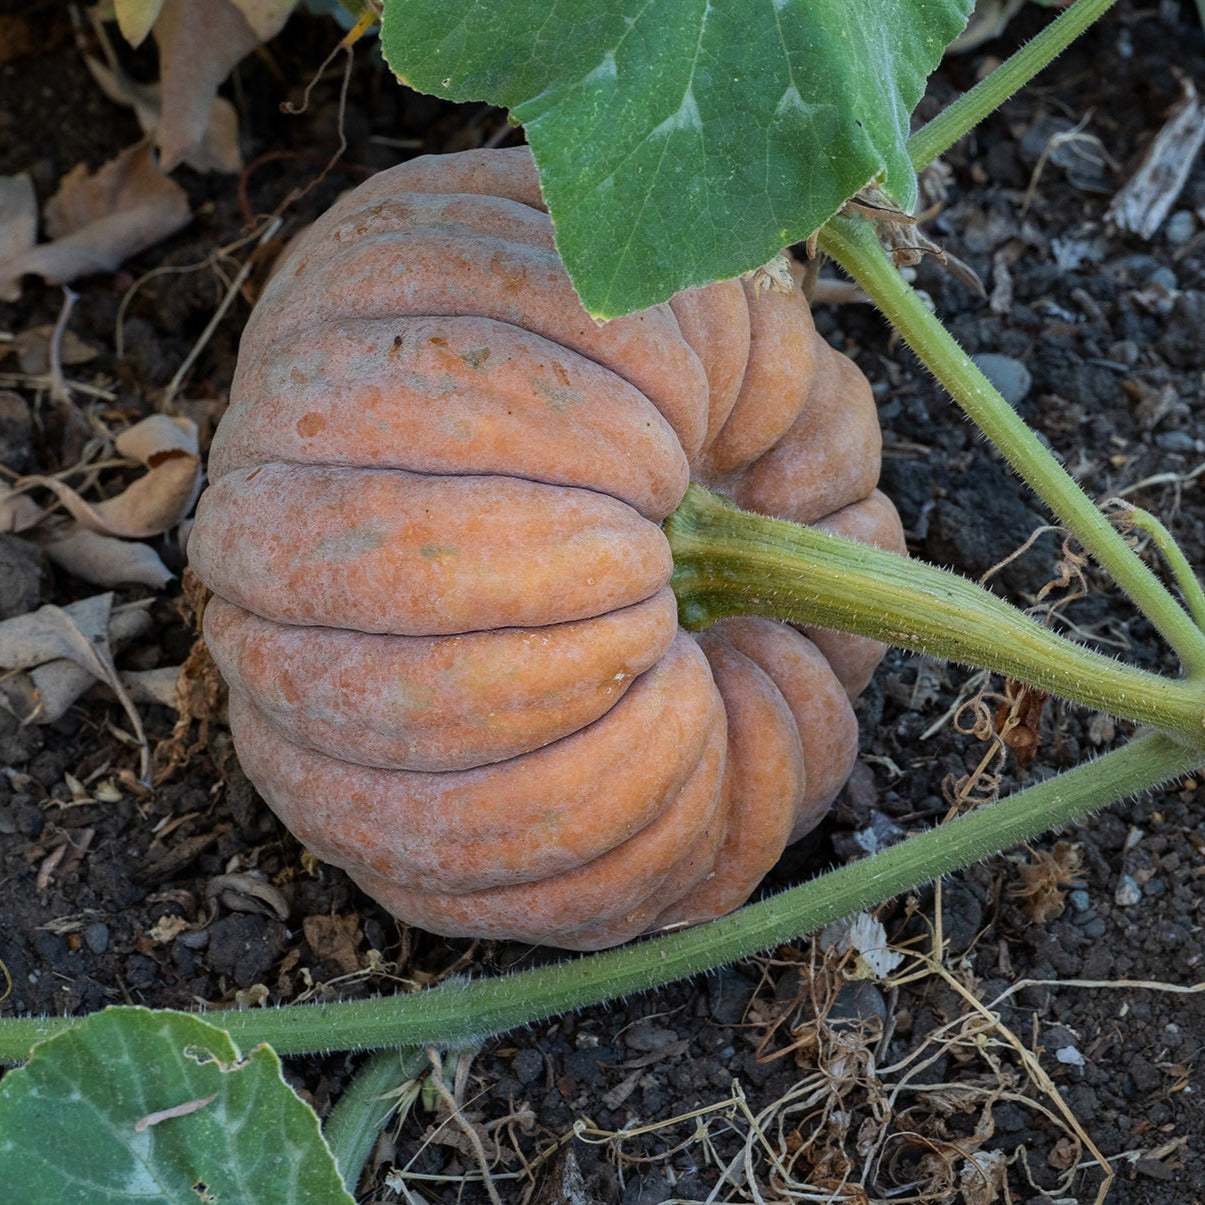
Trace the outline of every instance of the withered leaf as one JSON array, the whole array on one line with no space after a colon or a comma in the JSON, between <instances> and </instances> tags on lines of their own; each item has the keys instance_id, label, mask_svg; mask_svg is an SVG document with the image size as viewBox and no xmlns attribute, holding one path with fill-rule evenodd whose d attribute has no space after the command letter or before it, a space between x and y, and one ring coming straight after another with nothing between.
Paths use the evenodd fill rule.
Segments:
<instances>
[{"instance_id":1,"label":"withered leaf","mask_svg":"<svg viewBox=\"0 0 1205 1205\"><path fill-rule=\"evenodd\" d=\"M64 659L74 663L111 688L124 708L143 752L143 776L149 768L149 757L140 717L117 671L108 638L113 602L113 594L102 594L62 607L46 605L33 612L0 622L0 669L31 669L52 661Z\"/></svg>"},{"instance_id":2,"label":"withered leaf","mask_svg":"<svg viewBox=\"0 0 1205 1205\"><path fill-rule=\"evenodd\" d=\"M181 665L176 665L147 670L123 672L122 677L132 697L138 701L153 703L175 709L178 707L177 687L181 669Z\"/></svg>"},{"instance_id":3,"label":"withered leaf","mask_svg":"<svg viewBox=\"0 0 1205 1205\"><path fill-rule=\"evenodd\" d=\"M157 414L140 421L117 437L115 446L120 453L146 465L149 471L116 496L93 504L63 482L52 477L35 476L24 479L25 486L34 484L52 491L68 512L83 527L98 534L128 539L144 538L157 535L178 523L189 511L199 490L201 469L195 425L190 420Z\"/></svg>"},{"instance_id":4,"label":"withered leaf","mask_svg":"<svg viewBox=\"0 0 1205 1205\"><path fill-rule=\"evenodd\" d=\"M31 247L0 263L0 297L11 301L19 294L20 278L27 274L41 275L48 283L62 283L90 273L112 271L129 257L167 237L186 224L191 217L186 192L160 170L148 142L141 142L125 150L92 174L80 163L63 177L58 191L45 206L45 225L54 241Z\"/></svg>"},{"instance_id":5,"label":"withered leaf","mask_svg":"<svg viewBox=\"0 0 1205 1205\"><path fill-rule=\"evenodd\" d=\"M201 5L192 0L165 0L153 30L159 48L161 71L160 115L155 137L161 153L164 170L170 170L196 153L205 140L218 88L238 62L282 27L296 0L209 0Z\"/></svg>"},{"instance_id":6,"label":"withered leaf","mask_svg":"<svg viewBox=\"0 0 1205 1205\"><path fill-rule=\"evenodd\" d=\"M233 105L224 98L215 96L212 101L205 129L196 145L183 154L181 162L198 171L238 172L243 165L238 139L238 115ZM132 80L118 69L87 55L85 61L91 73L105 95L115 103L132 108L144 134L153 135L161 122L161 89L157 83L145 84Z\"/></svg>"},{"instance_id":7,"label":"withered leaf","mask_svg":"<svg viewBox=\"0 0 1205 1205\"><path fill-rule=\"evenodd\" d=\"M45 512L26 494L17 492L0 481L0 532L17 533L28 530L37 524L43 517Z\"/></svg>"},{"instance_id":8,"label":"withered leaf","mask_svg":"<svg viewBox=\"0 0 1205 1205\"><path fill-rule=\"evenodd\" d=\"M52 723L63 715L97 680L93 672L74 661L63 658L46 662L30 670L29 677L35 696L35 702L41 704L37 714L37 722ZM115 652L150 629L151 621L144 607L136 605L113 611L109 622L108 637L110 648Z\"/></svg>"},{"instance_id":9,"label":"withered leaf","mask_svg":"<svg viewBox=\"0 0 1205 1205\"><path fill-rule=\"evenodd\" d=\"M0 300L13 301L19 297L19 282L8 275L5 265L25 254L36 242L38 215L36 197L31 179L27 174L0 177Z\"/></svg>"},{"instance_id":10,"label":"withered leaf","mask_svg":"<svg viewBox=\"0 0 1205 1205\"><path fill-rule=\"evenodd\" d=\"M339 916L317 915L307 916L302 924L305 938L316 959L333 963L344 975L358 971L360 963L357 950L361 940L360 919L353 914Z\"/></svg>"},{"instance_id":11,"label":"withered leaf","mask_svg":"<svg viewBox=\"0 0 1205 1205\"><path fill-rule=\"evenodd\" d=\"M49 559L71 574L95 585L110 586L141 584L156 589L164 587L173 576L156 551L145 543L120 539L95 532L73 522L42 545Z\"/></svg>"},{"instance_id":12,"label":"withered leaf","mask_svg":"<svg viewBox=\"0 0 1205 1205\"><path fill-rule=\"evenodd\" d=\"M1041 746L1041 720L1048 696L1043 692L1026 685L1010 681L1006 685L1006 701L1000 704L995 715L995 725L1003 741L1013 752L1019 767L1024 770L1032 763Z\"/></svg>"},{"instance_id":13,"label":"withered leaf","mask_svg":"<svg viewBox=\"0 0 1205 1205\"><path fill-rule=\"evenodd\" d=\"M288 919L290 907L282 892L271 883L255 874L246 872L236 872L216 876L207 883L205 896L210 900L219 900L228 908L234 911L272 915L283 921Z\"/></svg>"}]
</instances>

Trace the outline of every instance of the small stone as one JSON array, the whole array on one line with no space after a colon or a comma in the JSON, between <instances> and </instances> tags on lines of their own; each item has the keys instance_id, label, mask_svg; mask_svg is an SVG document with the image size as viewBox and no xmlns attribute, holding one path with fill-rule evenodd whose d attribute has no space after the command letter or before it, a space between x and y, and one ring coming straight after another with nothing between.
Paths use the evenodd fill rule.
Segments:
<instances>
[{"instance_id":1,"label":"small stone","mask_svg":"<svg viewBox=\"0 0 1205 1205\"><path fill-rule=\"evenodd\" d=\"M39 607L44 581L43 557L39 549L31 542L9 534L0 534L0 620L24 614Z\"/></svg>"},{"instance_id":2,"label":"small stone","mask_svg":"<svg viewBox=\"0 0 1205 1205\"><path fill-rule=\"evenodd\" d=\"M280 922L258 914L238 913L221 918L211 926L208 962L212 969L233 980L236 986L246 988L264 979L273 964L285 951L287 929Z\"/></svg>"},{"instance_id":3,"label":"small stone","mask_svg":"<svg viewBox=\"0 0 1205 1205\"><path fill-rule=\"evenodd\" d=\"M858 817L863 817L870 813L877 801L878 792L873 770L863 762L857 761L845 787L846 798L851 812Z\"/></svg>"},{"instance_id":4,"label":"small stone","mask_svg":"<svg viewBox=\"0 0 1205 1205\"><path fill-rule=\"evenodd\" d=\"M204 948L209 944L210 936L208 929L183 932L176 938L176 942L192 950L199 950Z\"/></svg>"},{"instance_id":5,"label":"small stone","mask_svg":"<svg viewBox=\"0 0 1205 1205\"><path fill-rule=\"evenodd\" d=\"M95 922L86 926L83 931L83 939L88 948L93 954L100 955L104 954L108 949L110 940L110 932L108 926L101 922Z\"/></svg>"},{"instance_id":6,"label":"small stone","mask_svg":"<svg viewBox=\"0 0 1205 1205\"><path fill-rule=\"evenodd\" d=\"M1019 360L1013 357L995 353L981 353L972 357L974 362L1010 405L1016 406L1027 396L1032 386L1032 376L1028 368Z\"/></svg>"},{"instance_id":7,"label":"small stone","mask_svg":"<svg viewBox=\"0 0 1205 1205\"><path fill-rule=\"evenodd\" d=\"M544 1060L539 1051L531 1048L526 1048L519 1051L513 1062L513 1070L518 1080L525 1086L531 1084L541 1077L544 1071Z\"/></svg>"},{"instance_id":8,"label":"small stone","mask_svg":"<svg viewBox=\"0 0 1205 1205\"><path fill-rule=\"evenodd\" d=\"M864 853L875 853L903 839L908 834L892 818L877 810L872 810L869 817L869 824L853 834L853 840Z\"/></svg>"},{"instance_id":9,"label":"small stone","mask_svg":"<svg viewBox=\"0 0 1205 1205\"><path fill-rule=\"evenodd\" d=\"M1152 271L1149 278L1149 284L1163 289L1169 293L1175 292L1179 286L1177 277L1172 269L1161 265Z\"/></svg>"},{"instance_id":10,"label":"small stone","mask_svg":"<svg viewBox=\"0 0 1205 1205\"><path fill-rule=\"evenodd\" d=\"M709 1013L713 1022L720 1025L736 1025L742 1022L756 985L740 972L732 968L725 968L706 980Z\"/></svg>"},{"instance_id":11,"label":"small stone","mask_svg":"<svg viewBox=\"0 0 1205 1205\"><path fill-rule=\"evenodd\" d=\"M829 1021L877 1021L881 1024L885 1024L887 1015L887 1006L881 992L872 984L866 981L855 981L846 984L839 992L830 1010L828 1017Z\"/></svg>"},{"instance_id":12,"label":"small stone","mask_svg":"<svg viewBox=\"0 0 1205 1205\"><path fill-rule=\"evenodd\" d=\"M1138 345L1134 340L1125 339L1113 343L1109 349L1109 358L1131 367L1136 364L1141 353Z\"/></svg>"},{"instance_id":13,"label":"small stone","mask_svg":"<svg viewBox=\"0 0 1205 1205\"><path fill-rule=\"evenodd\" d=\"M0 464L18 473L27 472L32 466L33 418L28 404L19 394L6 390L0 390Z\"/></svg>"},{"instance_id":14,"label":"small stone","mask_svg":"<svg viewBox=\"0 0 1205 1205\"><path fill-rule=\"evenodd\" d=\"M653 1026L647 1022L641 1022L628 1031L624 1036L624 1043L629 1049L644 1053L660 1052L679 1040L678 1035L674 1030L664 1027Z\"/></svg>"},{"instance_id":15,"label":"small stone","mask_svg":"<svg viewBox=\"0 0 1205 1205\"><path fill-rule=\"evenodd\" d=\"M1155 442L1158 447L1166 451L1191 453L1197 451L1197 441L1185 431L1174 430L1158 433L1155 437Z\"/></svg>"},{"instance_id":16,"label":"small stone","mask_svg":"<svg viewBox=\"0 0 1205 1205\"><path fill-rule=\"evenodd\" d=\"M1071 890L1068 897L1074 910L1080 913L1085 913L1091 909L1091 900L1088 892L1082 889Z\"/></svg>"},{"instance_id":17,"label":"small stone","mask_svg":"<svg viewBox=\"0 0 1205 1205\"><path fill-rule=\"evenodd\" d=\"M1076 1067L1082 1069L1086 1065L1084 1057L1080 1051L1073 1045L1069 1045L1058 1048L1055 1053L1056 1060L1062 1064Z\"/></svg>"},{"instance_id":18,"label":"small stone","mask_svg":"<svg viewBox=\"0 0 1205 1205\"><path fill-rule=\"evenodd\" d=\"M1138 904L1142 897L1141 889L1133 877L1129 875L1122 875L1114 894L1114 901L1118 906L1127 907Z\"/></svg>"},{"instance_id":19,"label":"small stone","mask_svg":"<svg viewBox=\"0 0 1205 1205\"><path fill-rule=\"evenodd\" d=\"M1179 210L1168 219L1164 231L1168 242L1174 245L1181 245L1188 242L1193 236L1196 226L1196 217L1190 210Z\"/></svg>"}]
</instances>

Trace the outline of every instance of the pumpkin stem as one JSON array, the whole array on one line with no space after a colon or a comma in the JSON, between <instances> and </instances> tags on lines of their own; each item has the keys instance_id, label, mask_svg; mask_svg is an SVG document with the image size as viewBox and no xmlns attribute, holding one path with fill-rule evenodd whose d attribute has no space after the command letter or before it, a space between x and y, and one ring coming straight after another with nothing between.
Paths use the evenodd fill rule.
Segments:
<instances>
[{"instance_id":1,"label":"pumpkin stem","mask_svg":"<svg viewBox=\"0 0 1205 1205\"><path fill-rule=\"evenodd\" d=\"M1173 680L1128 666L1056 634L974 582L942 569L808 527L743 511L702 487L693 485L665 527L675 560L673 584L683 625L697 630L729 615L754 614L868 636L899 647L1000 673L1066 699L1159 728L1205 751L1205 686L1198 680Z\"/></svg>"}]
</instances>

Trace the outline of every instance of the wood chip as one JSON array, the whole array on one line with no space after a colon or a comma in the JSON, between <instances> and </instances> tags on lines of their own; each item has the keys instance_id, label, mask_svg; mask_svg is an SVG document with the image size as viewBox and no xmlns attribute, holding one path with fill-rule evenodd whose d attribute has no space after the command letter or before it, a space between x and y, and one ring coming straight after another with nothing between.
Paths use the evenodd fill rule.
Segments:
<instances>
[{"instance_id":1,"label":"wood chip","mask_svg":"<svg viewBox=\"0 0 1205 1205\"><path fill-rule=\"evenodd\" d=\"M1205 139L1205 110L1195 85L1184 76L1181 80L1182 95L1149 148L1138 169L1114 197L1106 214L1118 227L1150 240L1171 210L1189 178L1194 161Z\"/></svg>"}]
</instances>

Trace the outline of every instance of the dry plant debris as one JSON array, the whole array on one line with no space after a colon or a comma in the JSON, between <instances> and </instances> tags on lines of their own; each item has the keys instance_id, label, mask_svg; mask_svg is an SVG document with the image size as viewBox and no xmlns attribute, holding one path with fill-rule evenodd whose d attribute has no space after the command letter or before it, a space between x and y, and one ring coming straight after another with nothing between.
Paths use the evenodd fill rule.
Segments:
<instances>
[{"instance_id":1,"label":"dry plant debris","mask_svg":"<svg viewBox=\"0 0 1205 1205\"><path fill-rule=\"evenodd\" d=\"M1189 179L1194 162L1205 140L1205 106L1194 83L1185 76L1180 79L1182 95L1146 152L1137 170L1114 197L1106 215L1120 227L1148 239L1152 238L1170 212Z\"/></svg>"},{"instance_id":2,"label":"dry plant debris","mask_svg":"<svg viewBox=\"0 0 1205 1205\"><path fill-rule=\"evenodd\" d=\"M21 276L37 274L50 283L62 283L90 273L114 270L127 258L176 232L191 220L187 193L162 172L148 143L142 142L126 149L93 173L80 163L63 177L58 190L46 205L44 217L52 242L35 245L30 237L29 213L12 214L0 229L0 246L15 250L0 262L0 299L12 301L19 297ZM19 247L14 230L27 236Z\"/></svg>"},{"instance_id":3,"label":"dry plant debris","mask_svg":"<svg viewBox=\"0 0 1205 1205\"><path fill-rule=\"evenodd\" d=\"M190 510L200 487L201 468L195 424L188 420L155 413L118 434L113 442L117 453L146 467L148 472L112 498L95 503L88 502L78 492L55 477L36 475L19 481L19 488L43 487L51 491L80 527L97 534L126 539L148 538L160 534L179 523Z\"/></svg>"},{"instance_id":4,"label":"dry plant debris","mask_svg":"<svg viewBox=\"0 0 1205 1205\"><path fill-rule=\"evenodd\" d=\"M30 671L32 710L21 716L22 722L49 721L53 710L64 711L75 698L66 698L79 679L54 668L64 661L76 666L89 677L85 687L94 680L107 684L124 707L142 752L142 770L144 779L149 769L149 754L141 720L115 665L109 636L113 619L113 594L102 594L62 607L46 605L31 613L0 622L0 669ZM4 682L12 684L11 675Z\"/></svg>"},{"instance_id":5,"label":"dry plant debris","mask_svg":"<svg viewBox=\"0 0 1205 1205\"><path fill-rule=\"evenodd\" d=\"M241 166L237 143L237 117L225 102L217 101L217 89L240 60L281 30L297 0L208 0L204 5L186 0L116 0L114 7L119 27L131 45L138 46L152 31L159 50L162 80L154 94L145 90L137 96L117 78L97 80L127 94L144 128L152 133L166 172L185 162L201 170L237 171Z\"/></svg>"},{"instance_id":6,"label":"dry plant debris","mask_svg":"<svg viewBox=\"0 0 1205 1205\"><path fill-rule=\"evenodd\" d=\"M1018 867L1020 881L1008 891L1012 897L1021 901L1026 914L1035 924L1044 925L1064 912L1066 891L1075 886L1082 865L1079 846L1060 840L1051 851L1031 850L1029 858Z\"/></svg>"},{"instance_id":7,"label":"dry plant debris","mask_svg":"<svg viewBox=\"0 0 1205 1205\"><path fill-rule=\"evenodd\" d=\"M137 583L161 589L173 576L150 546L132 541L160 535L179 524L192 508L200 488L201 467L196 428L191 420L154 414L119 433L111 443L119 459L113 462L85 462L54 475L39 474L17 479L12 486L0 484L0 532L35 532L52 560L81 579L104 586ZM79 472L88 473L94 485L96 469L105 465L141 464L148 471L114 496L92 503L63 479ZM48 489L72 518L67 523L59 522L55 509L36 506L29 493L36 489Z\"/></svg>"},{"instance_id":8,"label":"dry plant debris","mask_svg":"<svg viewBox=\"0 0 1205 1205\"><path fill-rule=\"evenodd\" d=\"M205 129L196 145L183 152L181 162L197 171L239 172L243 165L238 139L238 115L233 105L226 99L215 94L212 100ZM85 55L85 62L100 88L110 100L132 109L144 134L150 136L160 127L162 120L161 87L157 84L141 84L129 78L121 69L106 40L103 44L109 61L104 63L90 55Z\"/></svg>"}]
</instances>

